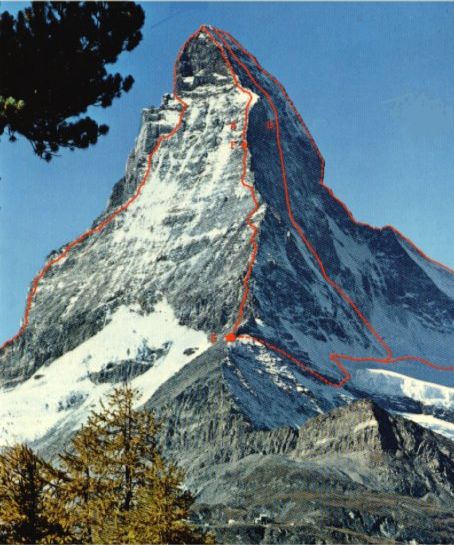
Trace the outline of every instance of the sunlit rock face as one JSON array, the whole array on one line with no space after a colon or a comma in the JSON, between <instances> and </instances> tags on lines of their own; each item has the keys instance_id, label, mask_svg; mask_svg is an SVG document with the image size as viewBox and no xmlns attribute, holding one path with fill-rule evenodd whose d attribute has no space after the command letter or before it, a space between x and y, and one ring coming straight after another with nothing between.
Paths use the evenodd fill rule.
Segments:
<instances>
[{"instance_id":1,"label":"sunlit rock face","mask_svg":"<svg viewBox=\"0 0 454 545\"><path fill-rule=\"evenodd\" d=\"M331 388L280 353L244 339L226 345L222 337L238 324L237 333L254 336L281 348L335 384L343 376L329 358L332 352L359 357L385 358L383 347L325 276L340 286L397 356L412 354L446 366L454 363L454 282L449 271L423 258L406 240L388 228L378 231L356 223L320 182L323 169L322 159L279 84L259 67L236 43L209 26L196 33L184 46L175 66L175 89L164 97L160 107L143 109L141 128L122 179L115 185L105 211L94 222L93 227L100 226L122 206L126 209L71 250L66 257L51 267L40 282L23 336L0 352L2 442L20 438L62 437L78 427L101 395L126 378L142 389L145 401L200 358L217 370L222 394L252 428L263 429L302 425L308 418L366 396L395 411L430 416L447 436L453 416L454 375L410 361L393 365L384 376L383 365L364 362L348 365L352 378L342 389ZM252 229L246 218L257 228L257 250L253 260ZM239 315L248 271L250 275L243 312ZM316 251L325 271L301 235L300 230ZM279 129L282 157L277 146L276 123ZM423 389L428 380L437 386ZM283 184L283 163L288 191ZM419 421L434 426L433 420ZM209 403L216 410L215 397Z\"/></svg>"}]
</instances>

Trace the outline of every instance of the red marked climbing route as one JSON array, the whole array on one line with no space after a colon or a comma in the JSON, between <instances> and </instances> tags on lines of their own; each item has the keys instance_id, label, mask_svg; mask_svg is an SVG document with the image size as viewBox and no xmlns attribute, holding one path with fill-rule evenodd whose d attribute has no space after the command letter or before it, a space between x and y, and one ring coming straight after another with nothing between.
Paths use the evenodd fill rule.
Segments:
<instances>
[{"instance_id":1,"label":"red marked climbing route","mask_svg":"<svg viewBox=\"0 0 454 545\"><path fill-rule=\"evenodd\" d=\"M73 241L66 245L58 256L48 261L32 281L32 285L27 297L25 310L22 324L18 332L12 337L4 342L0 347L0 351L14 344L16 340L20 338L28 326L32 306L34 301L41 281L52 267L67 257L71 250L96 233L100 232L120 214L130 207L131 204L137 200L149 178L152 168L152 159L161 146L162 142L171 139L181 127L183 118L189 105L176 94L176 66L183 52L187 46L201 31L199 28L194 34L192 34L179 50L173 71L173 86L175 99L181 104L182 108L176 125L168 134L160 135L155 145L147 157L146 170L134 194L122 205L115 210L95 227L86 231Z\"/></svg>"},{"instance_id":2,"label":"red marked climbing route","mask_svg":"<svg viewBox=\"0 0 454 545\"><path fill-rule=\"evenodd\" d=\"M257 60L248 52L230 35L218 29L212 30L202 25L180 48L173 72L173 86L175 100L182 106L177 123L171 132L160 136L147 158L146 170L133 196L115 210L95 227L87 231L63 248L60 254L48 262L33 280L31 289L27 297L25 310L22 326L16 334L0 346L0 351L11 345L24 333L29 323L30 312L41 281L52 267L67 257L71 250L96 233L100 232L120 214L127 210L140 195L151 174L153 158L163 142L171 139L180 128L188 105L177 93L176 76L176 67L183 52L191 41L203 32L216 46L230 73L235 87L248 97L245 108L240 145L243 153L240 180L241 185L250 193L253 206L244 220L251 231L250 242L252 249L243 283L243 291L236 319L231 330L225 337L226 342L241 340L257 343L280 355L329 386L341 387L352 377L342 362L374 362L382 364L391 364L400 361L414 361L438 370L453 371L454 366L444 367L417 356L404 356L394 357L391 349L343 289L330 278L316 250L294 218L288 187L284 156L281 143L278 111L270 95L256 80L250 71L233 50L229 42L250 59L255 65L257 69L277 85L294 111L320 160L321 170L320 184L327 190L331 197L341 204L351 220L355 221L350 211L324 184L324 160L307 127L281 84L260 66ZM287 212L292 225L315 260L324 279L354 311L358 318L374 337L386 354L385 358L365 357L356 357L343 354L331 353L330 361L341 371L343 378L337 382L333 382L288 352L264 339L246 334L236 334L242 322L250 290L250 280L258 251L257 237L258 229L252 218L260 206L254 187L246 181L248 152L247 133L250 109L253 99L252 93L241 85L239 78L232 65L229 55L243 71L265 98L273 112L274 121L266 126L268 130L275 132ZM389 225L379 229L362 223L360 224L376 230L391 229L404 239L422 257L452 273L452 269L428 257L397 230ZM211 334L212 343L217 341L217 334ZM236 127L236 122L232 120L232 129Z\"/></svg>"},{"instance_id":3,"label":"red marked climbing route","mask_svg":"<svg viewBox=\"0 0 454 545\"><path fill-rule=\"evenodd\" d=\"M251 59L259 70L277 84L295 112L320 160L321 166L321 177L320 182L328 191L331 196L335 198L331 190L324 185L324 161L306 125L289 98L285 90L277 80L264 71L256 59L249 53L231 36L218 29L214 29L218 42L206 28L205 31L213 41L220 51L232 75L234 83L239 90L243 91L236 74L225 52L224 48L228 51L229 55L244 71L250 80L266 99L273 112L274 120L273 128L275 132L286 204L288 215L292 225L314 258L324 279L342 298L352 309L364 325L374 337L387 356L383 358L350 356L345 354L331 353L330 359L344 376L340 381L334 382L314 370L307 364L298 359L283 349L261 338L245 334L236 335L243 318L244 309L249 291L249 282L258 249L256 240L257 228L250 220L258 207L258 201L253 188L245 182L245 174L242 172L241 183L250 190L254 205L246 220L252 231L251 240L253 250L249 265L244 281L244 290L237 318L230 333L225 336L226 342L233 342L239 339L258 343L288 359L310 374L314 376L326 384L337 388L342 386L352 377L341 360L352 362L373 362L383 364L391 364L403 361L414 361L441 371L454 371L454 366L443 366L435 364L421 357L408 355L395 357L391 349L353 301L339 285L330 278L318 253L294 218L288 187L287 176L283 151L281 143L278 111L269 93L259 84L250 71L233 50L226 38L230 38L239 50ZM408 239L403 237L421 256L453 273L452 269L429 258ZM356 221L347 207L336 198L343 207L352 221ZM247 148L243 150L243 165L247 158ZM399 232L390 226L382 229L391 228L401 236ZM370 229L377 229L365 224Z\"/></svg>"},{"instance_id":4,"label":"red marked climbing route","mask_svg":"<svg viewBox=\"0 0 454 545\"><path fill-rule=\"evenodd\" d=\"M417 252L421 257L430 262L441 267L454 275L454 269L440 262L429 257L407 237L392 225L388 225L381 227L376 227L364 222L359 221L355 219L352 213L344 202L340 200L328 186L326 186L324 179L325 165L325 161L315 141L306 124L282 84L277 79L261 66L256 57L244 48L239 43L232 35L225 31L216 28L216 32L231 40L247 57L251 59L259 71L265 75L278 86L286 100L295 114L300 123L320 161L321 167L320 179L319 182L334 200L343 208L350 220L358 225L377 231L391 230L399 236Z\"/></svg>"}]
</instances>

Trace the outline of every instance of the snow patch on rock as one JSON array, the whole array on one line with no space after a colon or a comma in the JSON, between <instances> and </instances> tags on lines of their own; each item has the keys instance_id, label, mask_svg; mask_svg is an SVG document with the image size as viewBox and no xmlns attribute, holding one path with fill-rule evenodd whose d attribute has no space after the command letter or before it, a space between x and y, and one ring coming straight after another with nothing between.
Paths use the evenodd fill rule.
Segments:
<instances>
[{"instance_id":1,"label":"snow patch on rock","mask_svg":"<svg viewBox=\"0 0 454 545\"><path fill-rule=\"evenodd\" d=\"M99 399L113 389L113 384L96 384L89 378L91 374L130 358L135 358L142 348L159 349L165 342L169 347L168 351L156 360L148 371L132 380L131 385L143 391L146 399L162 384L210 345L206 334L179 324L169 304L164 300L156 304L153 313L144 315L138 306L121 306L113 313L108 324L96 335L54 361L47 367L42 367L26 381L14 388L0 391L0 446L20 441L32 441L44 435L52 428L65 424L75 428L82 423L91 409L97 406Z\"/></svg>"},{"instance_id":2,"label":"snow patch on rock","mask_svg":"<svg viewBox=\"0 0 454 545\"><path fill-rule=\"evenodd\" d=\"M355 377L355 386L359 386L365 391L378 394L385 396L399 396L406 397L426 405L430 405L439 406L445 408L454 408L454 388L449 387L410 377L391 371L380 369L364 369L356 372Z\"/></svg>"}]
</instances>

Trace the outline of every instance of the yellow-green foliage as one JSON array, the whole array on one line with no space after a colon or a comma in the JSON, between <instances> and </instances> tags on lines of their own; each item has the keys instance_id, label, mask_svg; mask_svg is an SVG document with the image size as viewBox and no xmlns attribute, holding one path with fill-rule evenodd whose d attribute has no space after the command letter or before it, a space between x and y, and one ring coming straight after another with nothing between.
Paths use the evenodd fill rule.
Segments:
<instances>
[{"instance_id":1,"label":"yellow-green foliage","mask_svg":"<svg viewBox=\"0 0 454 545\"><path fill-rule=\"evenodd\" d=\"M5 98L2 96L0 96L0 116L4 116L9 115L13 113L17 113L24 109L26 103L22 100L17 100L12 97Z\"/></svg>"},{"instance_id":2,"label":"yellow-green foliage","mask_svg":"<svg viewBox=\"0 0 454 545\"><path fill-rule=\"evenodd\" d=\"M15 445L6 449L0 456L0 540L9 543L61 543L73 541L70 531L59 521L65 515L58 500L55 486L57 481L53 469L30 449L25 445Z\"/></svg>"},{"instance_id":3,"label":"yellow-green foliage","mask_svg":"<svg viewBox=\"0 0 454 545\"><path fill-rule=\"evenodd\" d=\"M183 472L174 465L165 461L157 446L156 436L159 426L151 412L133 408L138 400L138 392L127 386L115 389L98 411L93 411L87 422L73 438L70 448L60 455L60 468L56 469L43 461L27 447L21 445L8 450L0 459L0 531L9 543L77 542L82 543L214 543L213 535L201 533L188 519L193 499L190 492L182 488ZM8 484L14 477L18 483L8 493Z\"/></svg>"}]
</instances>

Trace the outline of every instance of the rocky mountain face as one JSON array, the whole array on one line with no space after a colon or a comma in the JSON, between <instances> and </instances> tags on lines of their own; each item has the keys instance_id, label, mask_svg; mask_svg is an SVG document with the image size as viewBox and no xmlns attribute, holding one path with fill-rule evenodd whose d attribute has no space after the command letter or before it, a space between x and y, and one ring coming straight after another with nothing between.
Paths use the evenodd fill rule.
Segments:
<instances>
[{"instance_id":1,"label":"rocky mountain face","mask_svg":"<svg viewBox=\"0 0 454 545\"><path fill-rule=\"evenodd\" d=\"M235 463L252 455L282 455L291 460L300 462L317 460L321 467L337 466L354 481L379 489L415 497L431 496L454 500L454 442L398 415L393 416L369 400L358 401L310 419L301 427L280 427L267 430L259 429L244 416L222 379L221 366L212 364L220 355L215 353L208 358L203 355L187 366L157 391L147 405L151 409L158 410L160 418L166 423L161 445L171 457L178 457L193 474L209 467L211 472L216 464Z\"/></svg>"},{"instance_id":2,"label":"rocky mountain face","mask_svg":"<svg viewBox=\"0 0 454 545\"><path fill-rule=\"evenodd\" d=\"M200 520L216 526L222 539L249 541L359 541L370 534L379 539L425 539L431 527L441 543L454 527L446 506L453 501L454 372L454 278L451 271L429 259L392 228L375 229L358 223L323 183L324 162L312 138L281 85L229 35L213 27L201 27L183 46L176 61L173 93L164 96L160 107L143 109L141 130L128 160L124 177L115 185L106 209L81 239L50 254L51 265L37 284L24 333L0 350L0 441L29 440L50 455L63 444L112 385L128 379L143 392L142 403L158 411L165 423L161 446L188 470L188 483L198 491ZM248 525L261 510L267 510L282 526ZM408 529L418 522L412 538ZM230 517L238 522L224 527Z\"/></svg>"},{"instance_id":3,"label":"rocky mountain face","mask_svg":"<svg viewBox=\"0 0 454 545\"><path fill-rule=\"evenodd\" d=\"M257 429L241 410L223 380L222 369L225 352L213 347L181 370L161 387L147 404L157 411L165 426L161 445L168 456L179 459L188 471L188 485L199 494L195 520L215 530L221 542L272 543L389 543L415 540L419 542L450 543L454 534L454 442L399 416L393 416L369 400L361 400L310 419L300 428L288 427ZM262 513L269 517L269 524L253 523Z\"/></svg>"}]
</instances>

